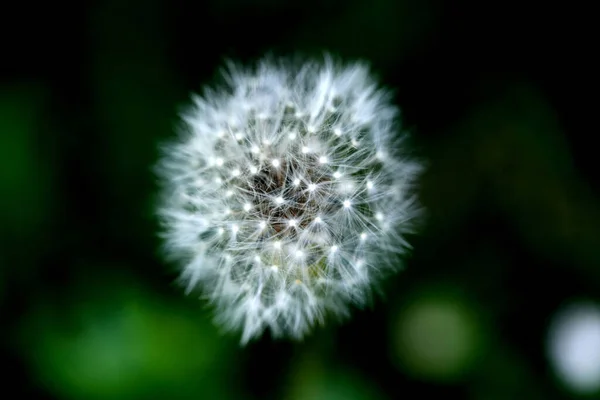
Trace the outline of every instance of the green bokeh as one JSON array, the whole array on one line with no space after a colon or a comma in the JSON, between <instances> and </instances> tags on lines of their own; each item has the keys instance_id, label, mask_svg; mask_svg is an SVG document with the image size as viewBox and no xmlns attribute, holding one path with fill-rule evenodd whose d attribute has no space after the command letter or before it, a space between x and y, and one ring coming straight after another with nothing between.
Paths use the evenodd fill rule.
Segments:
<instances>
[{"instance_id":1,"label":"green bokeh","mask_svg":"<svg viewBox=\"0 0 600 400\"><path fill-rule=\"evenodd\" d=\"M233 355L236 343L222 338L207 317L187 307L132 285L124 286L128 276L113 277L114 282L121 282L120 286L112 287L109 293L71 294L78 302L66 311L49 305L41 308L22 323L19 344L34 373L40 378L40 383L60 398L77 399L142 399L160 396L176 399L193 399L199 396L211 398L233 398L239 389L223 379L226 375L233 372Z\"/></svg>"}]
</instances>

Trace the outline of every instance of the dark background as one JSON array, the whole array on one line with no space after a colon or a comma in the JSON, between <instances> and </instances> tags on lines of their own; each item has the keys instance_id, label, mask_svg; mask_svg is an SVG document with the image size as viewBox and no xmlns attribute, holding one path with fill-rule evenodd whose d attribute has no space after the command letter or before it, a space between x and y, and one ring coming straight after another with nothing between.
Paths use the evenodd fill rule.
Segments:
<instances>
[{"instance_id":1,"label":"dark background","mask_svg":"<svg viewBox=\"0 0 600 400\"><path fill-rule=\"evenodd\" d=\"M16 398L67 399L314 399L407 399L440 396L464 399L564 399L600 396L596 390L583 391L557 376L546 345L554 316L567 304L597 304L600 299L600 218L597 156L596 23L592 7L571 2L370 0L285 2L272 0L165 0L107 1L73 3L8 3L0 13L0 335L3 391ZM383 295L344 324L329 323L301 343L264 338L241 349L236 335L223 335L211 322L211 310L173 284L178 270L161 259L154 212L157 186L151 169L158 156L158 143L171 137L178 113L190 94L213 82L226 57L248 64L265 54L319 56L326 50L346 60L368 60L383 85L393 90L407 130L412 132L416 154L429 162L419 191L428 215L418 234L410 239L414 247L402 272L384 283Z\"/></svg>"}]
</instances>

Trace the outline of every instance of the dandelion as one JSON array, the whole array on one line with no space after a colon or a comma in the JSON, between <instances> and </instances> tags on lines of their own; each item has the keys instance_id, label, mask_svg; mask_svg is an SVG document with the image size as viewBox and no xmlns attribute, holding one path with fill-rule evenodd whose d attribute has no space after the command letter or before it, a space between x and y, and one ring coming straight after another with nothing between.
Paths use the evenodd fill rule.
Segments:
<instances>
[{"instance_id":1,"label":"dandelion","mask_svg":"<svg viewBox=\"0 0 600 400\"><path fill-rule=\"evenodd\" d=\"M389 94L377 86L365 65L356 63L345 66L327 57L322 61L297 65L265 58L255 68L243 69L231 63L224 74L226 85L193 98L193 103L182 115L182 127L179 139L164 148L164 154L157 167L164 195L159 211L167 253L182 265L181 280L190 292L198 288L215 307L217 321L227 329L241 331L241 342L245 343L269 330L274 337L303 338L316 324L323 324L327 315L347 317L351 306L362 306L377 283L400 265L396 255L404 253L408 245L404 238L418 213L414 195L414 183L422 168L420 164L407 156L405 135L399 131L398 109L391 104Z\"/></svg>"}]
</instances>

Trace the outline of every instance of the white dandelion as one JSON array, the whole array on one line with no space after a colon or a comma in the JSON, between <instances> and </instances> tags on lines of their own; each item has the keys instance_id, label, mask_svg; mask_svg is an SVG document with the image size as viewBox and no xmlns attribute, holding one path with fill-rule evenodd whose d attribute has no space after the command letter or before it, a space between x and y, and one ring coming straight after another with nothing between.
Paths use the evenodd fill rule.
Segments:
<instances>
[{"instance_id":1,"label":"white dandelion","mask_svg":"<svg viewBox=\"0 0 600 400\"><path fill-rule=\"evenodd\" d=\"M262 60L254 69L243 69L231 63L225 74L226 85L193 98L193 103L182 116L183 127L177 140L164 148L164 154L158 166L164 198L159 209L168 254L179 261L182 267L181 278L188 290L200 289L215 307L218 322L228 329L241 331L243 344L269 330L274 337L302 338L316 324L323 324L327 315L346 317L352 305L361 306L379 280L398 267L398 257L408 246L404 238L418 212L414 196L414 182L423 168L407 155L403 133L399 132L398 109L391 104L389 94L377 86L365 65L359 63L343 66L326 57L323 62L312 62L297 66L284 61Z\"/></svg>"}]
</instances>

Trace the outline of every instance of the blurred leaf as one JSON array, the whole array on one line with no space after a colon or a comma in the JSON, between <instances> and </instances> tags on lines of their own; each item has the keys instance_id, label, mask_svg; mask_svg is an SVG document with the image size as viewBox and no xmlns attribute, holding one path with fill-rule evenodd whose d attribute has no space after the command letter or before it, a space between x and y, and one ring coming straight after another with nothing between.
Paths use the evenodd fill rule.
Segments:
<instances>
[{"instance_id":1,"label":"blurred leaf","mask_svg":"<svg viewBox=\"0 0 600 400\"><path fill-rule=\"evenodd\" d=\"M367 400L385 399L377 387L349 369L326 365L328 361L317 354L309 351L304 354L302 359L294 365L289 386L289 392L283 397L288 400L301 400L308 399L331 400Z\"/></svg>"},{"instance_id":2,"label":"blurred leaf","mask_svg":"<svg viewBox=\"0 0 600 400\"><path fill-rule=\"evenodd\" d=\"M550 258L558 258L569 264L574 262L594 274L600 285L600 271L597 267L600 262L600 211L597 200L574 168L566 139L561 131L554 111L536 89L526 84L509 88L493 101L474 111L472 117L465 125L465 134L470 138L473 155L473 168L481 173L485 184L493 190L492 200L518 229L531 248Z\"/></svg>"},{"instance_id":3,"label":"blurred leaf","mask_svg":"<svg viewBox=\"0 0 600 400\"><path fill-rule=\"evenodd\" d=\"M35 373L47 387L62 398L81 399L136 399L159 398L185 399L206 398L231 398L237 390L236 386L226 385L228 372L234 365L230 360L230 350L236 345L221 337L206 315L156 297L151 293L138 288L125 286L127 279L113 281L112 289L102 295L72 295L73 310L61 310L51 305L41 305L27 317L22 327L21 348Z\"/></svg>"},{"instance_id":4,"label":"blurred leaf","mask_svg":"<svg viewBox=\"0 0 600 400\"><path fill-rule=\"evenodd\" d=\"M112 209L107 222L112 235L126 241L147 239L152 236L148 230L154 227L148 222L153 214L153 206L148 199L156 181L151 169L156 157L159 140L174 135L174 122L176 118L173 108L178 83L171 69L164 32L166 22L164 9L167 5L158 0L125 2L113 1L98 2L92 9L90 28L90 47L94 49L90 79L103 147L98 151L103 152L102 179L106 183L106 208Z\"/></svg>"},{"instance_id":5,"label":"blurred leaf","mask_svg":"<svg viewBox=\"0 0 600 400\"><path fill-rule=\"evenodd\" d=\"M43 223L53 216L52 178L54 173L46 148L41 148L40 133L46 126L44 111L44 93L40 87L30 86L15 86L11 88L6 88L0 92L0 159L2 163L0 170L0 203L0 218L3 232L10 232L10 238L31 239L38 231Z\"/></svg>"}]
</instances>

